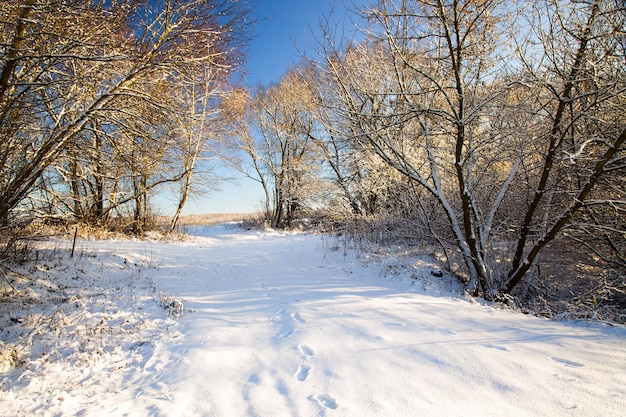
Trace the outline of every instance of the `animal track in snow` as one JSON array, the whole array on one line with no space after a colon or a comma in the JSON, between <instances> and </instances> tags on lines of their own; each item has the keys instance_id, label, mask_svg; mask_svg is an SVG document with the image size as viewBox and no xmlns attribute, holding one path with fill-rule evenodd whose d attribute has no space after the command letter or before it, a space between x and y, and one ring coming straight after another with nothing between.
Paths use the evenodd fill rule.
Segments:
<instances>
[{"instance_id":1,"label":"animal track in snow","mask_svg":"<svg viewBox=\"0 0 626 417\"><path fill-rule=\"evenodd\" d=\"M294 375L297 380L301 382L305 381L307 379L309 372L311 369L311 367L306 365L299 365Z\"/></svg>"},{"instance_id":2,"label":"animal track in snow","mask_svg":"<svg viewBox=\"0 0 626 417\"><path fill-rule=\"evenodd\" d=\"M301 344L297 346L298 349L301 354L307 357L313 357L314 355L314 351L308 345L304 344Z\"/></svg>"},{"instance_id":3,"label":"animal track in snow","mask_svg":"<svg viewBox=\"0 0 626 417\"><path fill-rule=\"evenodd\" d=\"M292 319L297 322L301 323L305 323L306 321L306 320L302 318L298 312L295 312L291 314Z\"/></svg>"},{"instance_id":4,"label":"animal track in snow","mask_svg":"<svg viewBox=\"0 0 626 417\"><path fill-rule=\"evenodd\" d=\"M336 409L337 407L337 401L327 394L316 394L309 397L310 400L314 400L318 402L322 407L330 409Z\"/></svg>"}]
</instances>

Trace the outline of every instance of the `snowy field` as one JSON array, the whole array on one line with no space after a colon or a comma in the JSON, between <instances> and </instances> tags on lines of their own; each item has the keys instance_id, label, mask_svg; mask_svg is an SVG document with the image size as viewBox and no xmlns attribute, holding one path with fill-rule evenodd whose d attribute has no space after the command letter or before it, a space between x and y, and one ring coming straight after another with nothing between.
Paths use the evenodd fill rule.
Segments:
<instances>
[{"instance_id":1,"label":"snowy field","mask_svg":"<svg viewBox=\"0 0 626 417\"><path fill-rule=\"evenodd\" d=\"M449 278L436 279L430 274L434 267L427 258L412 258L406 268L407 258L359 254L332 238L316 235L246 231L228 224L215 227L188 229L194 237L182 242L79 241L74 258L69 258L67 241L49 242L55 250L41 253L37 266L25 265L13 288L0 276L0 416L215 416L222 417L339 416L372 417L425 416L626 416L626 329L582 322L554 322L484 305L459 296ZM28 308L5 296L16 289L31 301Z\"/></svg>"}]
</instances>

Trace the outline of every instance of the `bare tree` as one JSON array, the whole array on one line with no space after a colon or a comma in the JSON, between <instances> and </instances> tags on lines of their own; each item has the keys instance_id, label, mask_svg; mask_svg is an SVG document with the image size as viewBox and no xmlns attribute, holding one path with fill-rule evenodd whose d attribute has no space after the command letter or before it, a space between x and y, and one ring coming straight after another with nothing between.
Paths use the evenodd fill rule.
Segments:
<instances>
[{"instance_id":1,"label":"bare tree","mask_svg":"<svg viewBox=\"0 0 626 417\"><path fill-rule=\"evenodd\" d=\"M4 42L0 91L0 132L3 136L0 161L2 188L0 195L0 221L6 225L10 213L26 195L45 169L72 140L87 120L86 115L105 105L106 96L100 95L100 100L77 93L88 83L101 83L100 71L107 63L125 58L112 48L120 39L115 30L123 21L129 7L120 3L120 12L115 19L105 17L107 11L100 7L79 7L70 3L26 1L21 4L2 3ZM78 68L84 61L91 61L93 65L77 79L73 73L75 62ZM121 78L118 88L125 83Z\"/></svg>"},{"instance_id":2,"label":"bare tree","mask_svg":"<svg viewBox=\"0 0 626 417\"><path fill-rule=\"evenodd\" d=\"M63 157L65 166L57 164L57 171L68 184L70 201L65 204L76 217L85 217L87 206L92 206L98 220L123 204L135 202L134 217L143 218L147 209L148 193L161 183L178 181L191 171L185 162L174 160L172 149L177 140L171 98L179 91L186 75L231 71L241 63L240 49L248 34L245 7L234 2L217 0L106 1L78 2L33 0L17 3L1 2L0 9L2 16L2 71L0 75L0 132L3 140L0 146L0 220L4 224L42 176ZM121 168L103 172L102 156L96 153L106 149L111 160ZM90 205L81 200L88 195L95 199ZM56 188L45 187L46 191L58 192ZM187 107L202 112L192 104ZM110 178L111 174L128 176Z\"/></svg>"},{"instance_id":3,"label":"bare tree","mask_svg":"<svg viewBox=\"0 0 626 417\"><path fill-rule=\"evenodd\" d=\"M503 283L506 291L511 291L523 278L544 248L587 206L597 204L592 197L599 183L606 181L610 183L624 173L624 143L626 139L626 125L621 115L625 110L626 78L623 63L624 51L623 37L625 17L623 3L597 0L586 4L567 3L539 3L531 15L537 23L546 20L548 24L536 24L531 37L540 39L544 61L540 62L524 59L524 81L528 80L535 86L540 87L532 115L543 121L543 130L540 134L544 144L533 184L533 193L520 226L511 267ZM618 194L612 203L624 206L624 194Z\"/></svg>"},{"instance_id":4,"label":"bare tree","mask_svg":"<svg viewBox=\"0 0 626 417\"><path fill-rule=\"evenodd\" d=\"M317 155L312 151L311 140L314 134L314 124L312 116L313 97L310 88L294 67L282 77L279 83L266 89L260 88L255 95L247 110L240 110L238 114L247 119L248 123L240 124L236 133L241 143L240 147L248 155L256 178L264 188L266 199L266 208L268 220L272 227L290 226L299 211L304 208L307 196L313 190L309 187L314 179L312 164Z\"/></svg>"},{"instance_id":5,"label":"bare tree","mask_svg":"<svg viewBox=\"0 0 626 417\"><path fill-rule=\"evenodd\" d=\"M255 134L257 113L253 110L252 101L252 92L246 88L236 88L224 99L224 115L226 134L232 141L232 147L235 155L240 156L231 159L232 166L243 174L248 178L259 183L263 190L265 195L263 212L268 213L272 212L271 204L272 200L271 187L269 181L272 179L264 175L263 162L257 153Z\"/></svg>"},{"instance_id":6,"label":"bare tree","mask_svg":"<svg viewBox=\"0 0 626 417\"><path fill-rule=\"evenodd\" d=\"M344 134L370 150L433 198L444 215L455 246L464 262L467 279L460 275L465 284L490 298L513 291L531 269L540 253L590 202L590 195L599 182L623 172L624 123L617 115L624 110L624 70L616 57L622 57L623 11L617 2L594 1L589 4L562 2L544 2L519 25L511 3L493 0L477 1L403 1L380 1L363 13L370 25L365 32L367 39L338 48L329 42L326 47L324 69L333 81L335 102L341 103L332 107L350 126Z\"/></svg>"},{"instance_id":7,"label":"bare tree","mask_svg":"<svg viewBox=\"0 0 626 417\"><path fill-rule=\"evenodd\" d=\"M212 143L218 143L223 131L217 127L220 122L221 105L218 98L227 94L228 75L233 68L226 66L212 66L204 69L203 73L199 74L196 80L195 73L191 75L180 91L181 110L178 118L181 139L177 150L180 154L179 159L183 162L184 177L180 185L178 204L169 226L169 232L173 231L175 227L192 190L199 159L206 159Z\"/></svg>"}]
</instances>

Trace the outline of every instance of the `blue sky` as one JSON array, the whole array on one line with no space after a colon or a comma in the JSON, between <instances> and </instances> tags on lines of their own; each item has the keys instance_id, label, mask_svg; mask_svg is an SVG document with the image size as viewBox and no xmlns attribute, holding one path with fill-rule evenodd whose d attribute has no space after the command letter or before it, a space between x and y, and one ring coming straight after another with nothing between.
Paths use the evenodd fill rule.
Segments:
<instances>
[{"instance_id":1,"label":"blue sky","mask_svg":"<svg viewBox=\"0 0 626 417\"><path fill-rule=\"evenodd\" d=\"M256 24L256 39L252 42L249 54L247 83L253 86L259 82L266 84L273 81L277 81L290 65L299 62L299 51L310 52L310 44L314 41L311 31L317 31L319 16L326 14L331 10L331 3L327 0L259 0L256 10L255 17L262 20Z\"/></svg>"},{"instance_id":2,"label":"blue sky","mask_svg":"<svg viewBox=\"0 0 626 417\"><path fill-rule=\"evenodd\" d=\"M290 66L298 62L301 51L311 57L315 40L314 32L318 31L320 18L327 15L334 9L333 16L340 17L345 14L342 0L261 0L257 0L253 16L260 21L255 25L255 39L249 44L246 83L253 87L260 83L266 85L273 82L277 82ZM262 187L257 183L243 177L235 171L226 170L223 175L240 178L234 181L222 184L220 190L211 192L199 197L193 197L187 204L183 214L228 213L254 212L261 210L263 199ZM162 214L171 214L175 208L175 203L164 202L160 203Z\"/></svg>"}]
</instances>

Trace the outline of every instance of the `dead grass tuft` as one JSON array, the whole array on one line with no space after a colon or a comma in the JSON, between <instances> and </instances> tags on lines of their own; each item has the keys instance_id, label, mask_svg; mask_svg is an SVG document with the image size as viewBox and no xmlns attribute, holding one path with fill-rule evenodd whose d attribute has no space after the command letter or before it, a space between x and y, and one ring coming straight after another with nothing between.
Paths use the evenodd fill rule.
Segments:
<instances>
[{"instance_id":1,"label":"dead grass tuft","mask_svg":"<svg viewBox=\"0 0 626 417\"><path fill-rule=\"evenodd\" d=\"M179 227L190 226L206 226L229 222L241 222L254 221L259 218L259 213L220 213L218 214L197 214L181 216L178 223Z\"/></svg>"}]
</instances>

